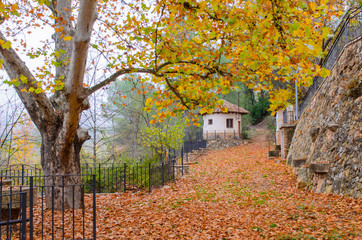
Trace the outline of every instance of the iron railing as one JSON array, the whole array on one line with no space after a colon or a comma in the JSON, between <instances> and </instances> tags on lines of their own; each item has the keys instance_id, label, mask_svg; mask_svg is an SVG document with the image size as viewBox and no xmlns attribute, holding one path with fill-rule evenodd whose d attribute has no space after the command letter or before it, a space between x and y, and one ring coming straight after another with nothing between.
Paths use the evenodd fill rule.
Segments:
<instances>
[{"instance_id":1,"label":"iron railing","mask_svg":"<svg viewBox=\"0 0 362 240\"><path fill-rule=\"evenodd\" d=\"M13 193L10 189L6 192L3 192L1 186L0 201L0 206L1 210L0 215L0 239L15 239L26 240L28 236L28 238L33 239L33 235L29 233L25 230L31 225L32 227L32 219L27 211L27 206L28 198L27 192L17 191Z\"/></svg>"},{"instance_id":2,"label":"iron railing","mask_svg":"<svg viewBox=\"0 0 362 240\"><path fill-rule=\"evenodd\" d=\"M95 176L96 193L108 193L132 191L146 189L151 189L160 186L169 181L174 179L165 178L165 181L157 180L158 176L165 174L170 171L175 171L175 167L180 168L183 175L183 156L182 151L169 150L169 153L166 159L161 159L159 163L152 163L140 161L133 163L109 164L90 164L81 166L81 180L82 184L89 185L93 181L92 176ZM0 177L7 179L12 179L14 185L24 185L28 184L29 177L34 176L34 186L38 187L44 184L43 172L39 165L25 165L8 166L10 167L0 170ZM165 166L163 169L158 166L163 163ZM84 189L88 192L87 188Z\"/></svg>"},{"instance_id":3,"label":"iron railing","mask_svg":"<svg viewBox=\"0 0 362 240\"><path fill-rule=\"evenodd\" d=\"M205 133L203 135L203 139L209 140L226 139L241 139L241 133L239 133L235 130L225 130L223 131L205 131Z\"/></svg>"},{"instance_id":4,"label":"iron railing","mask_svg":"<svg viewBox=\"0 0 362 240\"><path fill-rule=\"evenodd\" d=\"M7 214L0 225L6 226L6 239L91 239L96 240L96 180L95 175L91 176L92 181L86 184L81 182L82 175L58 175L54 176L12 176L7 179L1 178L0 197L1 205L8 205ZM22 194L21 205L17 204L16 194ZM3 183L10 181L10 185L3 186ZM15 183L23 183L22 185L16 186L12 185ZM18 230L16 224L20 223L20 230ZM0 239L3 233L1 230ZM24 179L20 182L18 179ZM16 231L12 232L15 227ZM24 204L24 198L26 199Z\"/></svg>"},{"instance_id":5,"label":"iron railing","mask_svg":"<svg viewBox=\"0 0 362 240\"><path fill-rule=\"evenodd\" d=\"M195 141L185 141L183 145L183 153L189 153L195 150L197 150L202 149L207 147L207 141L205 140L197 140Z\"/></svg>"},{"instance_id":6,"label":"iron railing","mask_svg":"<svg viewBox=\"0 0 362 240\"><path fill-rule=\"evenodd\" d=\"M326 57L322 60L321 66L331 70L331 69L345 46L359 37L362 36L362 7L358 7L347 14L342 23L339 29L337 29L338 33L334 39L328 46L327 44L328 53ZM313 80L313 84L309 87L307 92L301 102L299 106L299 117L301 114L311 101L318 89L320 84L325 80L321 77L317 76Z\"/></svg>"}]
</instances>

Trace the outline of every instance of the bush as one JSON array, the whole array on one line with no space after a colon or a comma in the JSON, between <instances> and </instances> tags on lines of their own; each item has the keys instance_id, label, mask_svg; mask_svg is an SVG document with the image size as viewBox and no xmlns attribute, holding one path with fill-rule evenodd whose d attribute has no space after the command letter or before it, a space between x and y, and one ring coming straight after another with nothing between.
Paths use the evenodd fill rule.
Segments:
<instances>
[{"instance_id":1,"label":"bush","mask_svg":"<svg viewBox=\"0 0 362 240\"><path fill-rule=\"evenodd\" d=\"M250 113L250 119L252 124L254 125L259 123L263 121L264 118L270 114L268 110L270 105L269 98L265 97L261 97L255 105L251 106Z\"/></svg>"}]
</instances>

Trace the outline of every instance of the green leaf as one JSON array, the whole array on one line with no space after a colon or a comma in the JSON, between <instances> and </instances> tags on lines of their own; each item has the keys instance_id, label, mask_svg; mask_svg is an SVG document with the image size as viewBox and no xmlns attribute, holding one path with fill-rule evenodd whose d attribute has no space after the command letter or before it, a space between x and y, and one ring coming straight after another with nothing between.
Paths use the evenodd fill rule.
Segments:
<instances>
[{"instance_id":1,"label":"green leaf","mask_svg":"<svg viewBox=\"0 0 362 240\"><path fill-rule=\"evenodd\" d=\"M22 74L21 73L20 80L23 82L21 83L25 83L24 84L28 82L27 77L26 77Z\"/></svg>"},{"instance_id":2,"label":"green leaf","mask_svg":"<svg viewBox=\"0 0 362 240\"><path fill-rule=\"evenodd\" d=\"M35 91L36 94L38 94L42 92L42 89L41 88L37 88Z\"/></svg>"}]
</instances>

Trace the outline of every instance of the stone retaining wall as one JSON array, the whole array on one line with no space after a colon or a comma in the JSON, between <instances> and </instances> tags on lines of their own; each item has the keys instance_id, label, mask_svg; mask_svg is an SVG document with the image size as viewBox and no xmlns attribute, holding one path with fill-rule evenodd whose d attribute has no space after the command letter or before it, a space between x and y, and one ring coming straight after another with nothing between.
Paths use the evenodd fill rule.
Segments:
<instances>
[{"instance_id":1,"label":"stone retaining wall","mask_svg":"<svg viewBox=\"0 0 362 240\"><path fill-rule=\"evenodd\" d=\"M281 129L282 134L281 135L281 156L284 160L287 157L288 153L293 137L296 126L295 124L283 124L280 129Z\"/></svg>"},{"instance_id":2,"label":"stone retaining wall","mask_svg":"<svg viewBox=\"0 0 362 240\"><path fill-rule=\"evenodd\" d=\"M354 197L360 197L362 193L362 101L362 37L360 39L346 46L331 71L331 75L321 84L320 88L309 105L304 111L297 125L293 139L287 158L287 162L292 165L298 176L298 185L301 187L307 187L313 191L319 192L348 195Z\"/></svg>"},{"instance_id":3,"label":"stone retaining wall","mask_svg":"<svg viewBox=\"0 0 362 240\"><path fill-rule=\"evenodd\" d=\"M237 146L244 143L246 144L248 141L249 140L241 139L218 139L214 140L207 140L207 149L213 150L229 148L232 147Z\"/></svg>"}]
</instances>

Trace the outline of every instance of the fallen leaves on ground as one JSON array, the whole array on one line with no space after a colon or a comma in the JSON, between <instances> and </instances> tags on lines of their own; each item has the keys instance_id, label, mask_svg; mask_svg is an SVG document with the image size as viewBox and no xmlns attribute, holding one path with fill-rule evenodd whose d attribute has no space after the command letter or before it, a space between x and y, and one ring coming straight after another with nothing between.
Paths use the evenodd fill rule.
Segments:
<instances>
[{"instance_id":1,"label":"fallen leaves on ground","mask_svg":"<svg viewBox=\"0 0 362 240\"><path fill-rule=\"evenodd\" d=\"M134 192L97 195L97 239L103 239L357 239L361 238L362 226L362 200L333 195L317 194L296 188L296 180L289 166L282 162L267 159L267 148L259 142L223 150L211 151L191 167L191 173L166 187L153 190L150 194L146 192ZM91 222L92 212L90 206L85 212L86 236L90 238L92 226ZM80 212L75 214L76 219L75 236L82 238L82 225L79 220L84 214ZM51 217L50 212L45 212L47 222L35 222L36 239L41 236L39 229L40 224L50 225ZM62 215L58 213L54 218L57 225L55 229L57 236L61 236ZM66 230L66 238L72 236L72 221L64 223L70 228ZM91 205L91 196L86 196L86 207ZM50 236L50 229L45 227L45 239ZM73 217L71 212L66 212L66 220ZM41 214L40 208L34 214Z\"/></svg>"},{"instance_id":2,"label":"fallen leaves on ground","mask_svg":"<svg viewBox=\"0 0 362 240\"><path fill-rule=\"evenodd\" d=\"M97 235L99 239L262 239L266 238L275 239L355 239L361 237L362 227L362 217L361 200L340 196L313 193L296 188L296 181L290 168L284 163L279 163L266 157L267 148L261 142L217 151L211 151L196 164L191 166L191 174L168 185L170 187L153 190L151 194L141 192L99 195L97 201Z\"/></svg>"}]
</instances>

